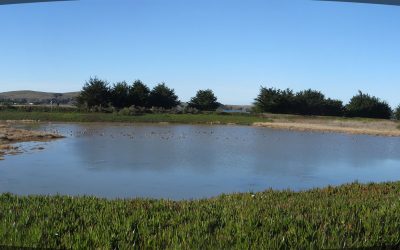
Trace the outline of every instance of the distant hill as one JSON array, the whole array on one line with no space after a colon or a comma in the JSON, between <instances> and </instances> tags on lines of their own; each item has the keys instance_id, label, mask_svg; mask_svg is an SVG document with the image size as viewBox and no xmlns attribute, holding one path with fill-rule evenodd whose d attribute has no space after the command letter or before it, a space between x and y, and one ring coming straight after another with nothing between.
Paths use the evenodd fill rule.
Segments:
<instances>
[{"instance_id":1,"label":"distant hill","mask_svg":"<svg viewBox=\"0 0 400 250\"><path fill-rule=\"evenodd\" d=\"M23 90L24 91L13 91L0 93L0 101L8 101L20 103L27 103L44 104L48 104L52 100L57 100L61 104L69 104L73 103L75 98L79 95L80 92L57 93Z\"/></svg>"}]
</instances>

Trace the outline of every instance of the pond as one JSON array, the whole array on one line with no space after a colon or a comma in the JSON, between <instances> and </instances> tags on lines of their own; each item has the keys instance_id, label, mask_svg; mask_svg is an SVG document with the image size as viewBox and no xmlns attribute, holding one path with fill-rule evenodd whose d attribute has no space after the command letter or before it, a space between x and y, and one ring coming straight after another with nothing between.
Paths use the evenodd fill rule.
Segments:
<instances>
[{"instance_id":1,"label":"pond","mask_svg":"<svg viewBox=\"0 0 400 250\"><path fill-rule=\"evenodd\" d=\"M0 161L0 192L11 192L17 194L47 194L92 195L109 198L131 198L136 197L178 199L193 199L211 197L225 193L259 191L271 188L278 190L288 189L299 190L336 185L357 181L362 182L379 182L400 180L400 139L396 138L326 133L319 133L284 131L246 126L225 126L134 124L98 124L41 124L31 129L57 131L67 138L48 142L20 143L24 153L6 157L5 161Z\"/></svg>"}]
</instances>

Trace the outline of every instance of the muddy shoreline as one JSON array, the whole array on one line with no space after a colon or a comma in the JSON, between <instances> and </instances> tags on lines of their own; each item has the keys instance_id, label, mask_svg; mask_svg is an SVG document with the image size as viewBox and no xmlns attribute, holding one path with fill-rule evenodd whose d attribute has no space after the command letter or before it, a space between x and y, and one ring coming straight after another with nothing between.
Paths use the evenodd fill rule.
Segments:
<instances>
[{"instance_id":1,"label":"muddy shoreline","mask_svg":"<svg viewBox=\"0 0 400 250\"><path fill-rule=\"evenodd\" d=\"M34 131L16 128L13 127L13 124L17 124L14 122L9 121L0 123L0 160L3 160L5 155L12 154L16 154L20 153L18 146L14 146L13 144L21 142L40 141L48 141L56 139L64 138L64 136L53 133L49 133L40 131ZM21 123L26 123L29 121L24 121Z\"/></svg>"},{"instance_id":2,"label":"muddy shoreline","mask_svg":"<svg viewBox=\"0 0 400 250\"><path fill-rule=\"evenodd\" d=\"M346 121L342 120L332 120L313 118L315 119L298 119L294 120L286 119L273 119L273 122L259 122L253 123L253 126L260 127L264 127L274 129L297 131L315 132L330 133L336 133L353 134L377 136L394 137L400 137L400 129L398 128L399 124L395 122L391 121L371 121L367 122L363 121L350 120Z\"/></svg>"}]
</instances>

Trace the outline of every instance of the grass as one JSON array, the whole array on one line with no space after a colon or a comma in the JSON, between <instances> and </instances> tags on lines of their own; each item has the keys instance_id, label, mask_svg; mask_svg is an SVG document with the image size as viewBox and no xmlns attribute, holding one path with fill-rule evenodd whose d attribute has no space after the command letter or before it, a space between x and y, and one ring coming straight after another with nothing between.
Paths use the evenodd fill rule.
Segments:
<instances>
[{"instance_id":1,"label":"grass","mask_svg":"<svg viewBox=\"0 0 400 250\"><path fill-rule=\"evenodd\" d=\"M376 122L380 122L389 121L388 119L367 118L359 117L348 117L328 116L318 116L304 115L284 114L267 114L263 116L265 117L276 120L280 120L284 119L293 122L295 122L299 120L314 120L319 119L317 120L333 121L331 120L347 122L348 121L354 121L366 123Z\"/></svg>"},{"instance_id":2,"label":"grass","mask_svg":"<svg viewBox=\"0 0 400 250\"><path fill-rule=\"evenodd\" d=\"M368 118L353 118L314 116L288 115L282 114L268 114L264 115L244 114L219 114L215 113L199 114L146 114L133 116L131 115L123 115L112 113L93 113L71 112L48 112L34 111L30 112L20 111L0 111L0 120L34 120L60 122L132 122L157 123L162 122L186 124L229 124L250 125L256 122L271 122L275 120L278 121L284 119L294 122L301 120L312 120L319 119L329 121L333 120L350 121L370 122L387 121L385 120L374 119Z\"/></svg>"},{"instance_id":3,"label":"grass","mask_svg":"<svg viewBox=\"0 0 400 250\"><path fill-rule=\"evenodd\" d=\"M161 122L191 124L209 124L213 123L220 124L231 124L249 125L255 122L263 122L272 121L269 119L254 115L240 114L193 114L148 114L133 116L105 113L88 113L68 112L70 113L62 112L28 112L2 111L0 114L0 120L34 120L60 122L142 122L157 123Z\"/></svg>"},{"instance_id":4,"label":"grass","mask_svg":"<svg viewBox=\"0 0 400 250\"><path fill-rule=\"evenodd\" d=\"M318 189L302 192L278 191L225 195L210 199L187 201L149 200L143 199L121 200L109 200L91 197L45 196L33 196L21 197L9 194L0 195L0 245L24 247L90 249L96 248L109 249L153 248L158 249L168 248L179 249L246 249L250 248L261 249L349 248L387 246L400 247L400 182L390 183L361 185L356 183L333 188Z\"/></svg>"}]
</instances>

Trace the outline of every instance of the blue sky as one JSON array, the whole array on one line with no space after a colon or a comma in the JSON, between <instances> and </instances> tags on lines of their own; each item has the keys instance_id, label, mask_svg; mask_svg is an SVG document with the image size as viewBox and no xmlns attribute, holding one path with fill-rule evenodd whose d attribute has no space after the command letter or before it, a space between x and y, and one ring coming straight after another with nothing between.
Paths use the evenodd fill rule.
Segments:
<instances>
[{"instance_id":1,"label":"blue sky","mask_svg":"<svg viewBox=\"0 0 400 250\"><path fill-rule=\"evenodd\" d=\"M393 106L400 104L400 7L342 3L322 2L307 0L139 0L81 0L74 2L65 2L0 6L0 92L27 89L41 91L64 92L80 90L85 81L92 76L97 76L111 82L140 79L151 87L160 82L164 82L175 90L183 102L187 101L199 89L212 88L222 103L235 104L250 104L258 93L260 85L299 90L310 88L321 90L329 97L343 99L346 103L359 89L385 99Z\"/></svg>"}]
</instances>

